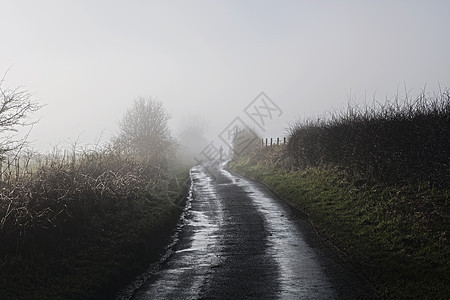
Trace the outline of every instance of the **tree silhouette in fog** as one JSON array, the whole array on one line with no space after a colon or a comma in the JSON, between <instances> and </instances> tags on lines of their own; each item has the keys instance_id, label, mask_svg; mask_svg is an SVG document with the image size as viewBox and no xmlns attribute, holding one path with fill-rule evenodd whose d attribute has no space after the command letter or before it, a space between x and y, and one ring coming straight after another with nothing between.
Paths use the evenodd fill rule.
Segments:
<instances>
[{"instance_id":1,"label":"tree silhouette in fog","mask_svg":"<svg viewBox=\"0 0 450 300\"><path fill-rule=\"evenodd\" d=\"M119 134L115 141L117 146L123 151L144 162L155 164L161 166L166 165L166 159L175 144L175 140L173 137L168 125L171 116L164 107L162 102L149 98L140 98L134 102L132 107L127 110L123 118L119 123Z\"/></svg>"},{"instance_id":2,"label":"tree silhouette in fog","mask_svg":"<svg viewBox=\"0 0 450 300\"><path fill-rule=\"evenodd\" d=\"M37 122L29 122L26 120L29 114L40 109L42 106L32 100L31 94L27 91L20 87L12 89L3 88L2 86L5 80L5 76L0 79L0 155L4 155L9 152L20 151L26 142L26 137L22 138L17 138L15 134L18 130L19 127L28 126Z\"/></svg>"},{"instance_id":3,"label":"tree silhouette in fog","mask_svg":"<svg viewBox=\"0 0 450 300\"><path fill-rule=\"evenodd\" d=\"M183 160L188 161L194 163L195 161L194 157L197 157L203 149L207 146L210 141L205 137L209 124L207 120L202 117L198 115L190 115L181 120L180 125L178 132L178 147L179 155Z\"/></svg>"}]
</instances>

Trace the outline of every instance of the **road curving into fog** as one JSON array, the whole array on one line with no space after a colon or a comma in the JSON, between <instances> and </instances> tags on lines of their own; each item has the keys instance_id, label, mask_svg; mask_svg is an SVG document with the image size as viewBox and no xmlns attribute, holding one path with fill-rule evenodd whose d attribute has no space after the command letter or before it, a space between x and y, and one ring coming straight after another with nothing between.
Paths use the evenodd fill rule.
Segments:
<instances>
[{"instance_id":1,"label":"road curving into fog","mask_svg":"<svg viewBox=\"0 0 450 300\"><path fill-rule=\"evenodd\" d=\"M203 166L196 166L191 171L191 192L172 243L167 249L166 257L118 295L117 299L341 299L376 298L376 294L368 282L354 269L342 262L328 248L324 247L307 221L293 212L281 201L263 186L221 168L207 172Z\"/></svg>"}]
</instances>

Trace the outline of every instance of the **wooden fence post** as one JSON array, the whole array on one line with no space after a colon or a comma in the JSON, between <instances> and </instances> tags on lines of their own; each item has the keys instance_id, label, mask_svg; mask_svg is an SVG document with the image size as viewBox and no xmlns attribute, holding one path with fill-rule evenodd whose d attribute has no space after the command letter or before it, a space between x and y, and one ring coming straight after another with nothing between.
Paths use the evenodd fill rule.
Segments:
<instances>
[{"instance_id":1,"label":"wooden fence post","mask_svg":"<svg viewBox=\"0 0 450 300\"><path fill-rule=\"evenodd\" d=\"M275 138L270 138L270 142L269 143L269 138L262 138L262 146L266 145L265 146L267 147L276 145L275 144ZM277 146L285 144L287 144L287 138L285 137L282 138L278 137L276 139L276 144Z\"/></svg>"}]
</instances>

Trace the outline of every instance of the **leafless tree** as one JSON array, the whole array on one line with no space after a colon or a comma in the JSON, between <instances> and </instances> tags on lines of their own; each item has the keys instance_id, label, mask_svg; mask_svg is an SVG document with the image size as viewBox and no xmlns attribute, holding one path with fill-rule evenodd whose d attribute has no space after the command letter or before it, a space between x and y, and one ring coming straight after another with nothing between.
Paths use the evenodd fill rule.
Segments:
<instances>
[{"instance_id":1,"label":"leafless tree","mask_svg":"<svg viewBox=\"0 0 450 300\"><path fill-rule=\"evenodd\" d=\"M175 144L175 140L172 135L168 123L170 116L163 106L163 103L149 98L140 98L134 102L133 106L127 110L123 118L119 123L119 134L115 141L117 146L124 151L132 155L139 160L146 162L160 165L165 163L167 157Z\"/></svg>"},{"instance_id":2,"label":"leafless tree","mask_svg":"<svg viewBox=\"0 0 450 300\"><path fill-rule=\"evenodd\" d=\"M233 151L234 155L240 156L241 155L245 155L260 147L261 143L261 137L255 128L245 127L240 128L236 128L232 141L233 145Z\"/></svg>"},{"instance_id":3,"label":"leafless tree","mask_svg":"<svg viewBox=\"0 0 450 300\"><path fill-rule=\"evenodd\" d=\"M206 139L205 135L209 125L208 121L202 117L198 115L189 115L181 120L178 132L178 149L180 158L186 161L195 162L194 157L199 156L200 152L207 146L210 141Z\"/></svg>"},{"instance_id":4,"label":"leafless tree","mask_svg":"<svg viewBox=\"0 0 450 300\"><path fill-rule=\"evenodd\" d=\"M16 151L21 149L26 142L26 137L22 138L17 137L16 133L20 127L29 126L35 124L37 121L28 121L27 118L29 114L38 110L43 106L34 101L33 101L30 93L21 87L10 89L2 88L5 81L5 76L0 79L0 159L7 153Z\"/></svg>"}]
</instances>

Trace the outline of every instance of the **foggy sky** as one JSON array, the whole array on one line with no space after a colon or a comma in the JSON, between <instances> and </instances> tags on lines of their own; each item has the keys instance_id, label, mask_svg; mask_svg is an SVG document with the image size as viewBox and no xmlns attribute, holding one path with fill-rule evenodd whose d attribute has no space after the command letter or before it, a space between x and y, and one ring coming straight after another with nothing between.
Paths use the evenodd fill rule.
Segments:
<instances>
[{"instance_id":1,"label":"foggy sky","mask_svg":"<svg viewBox=\"0 0 450 300\"><path fill-rule=\"evenodd\" d=\"M290 123L302 118L320 114L330 109L346 107L349 94L356 100L371 99L375 92L379 99L391 97L405 86L414 96L426 85L429 92L437 91L439 82L442 87L450 87L450 34L449 1L220 1L122 1L0 0L1 18L0 75L9 70L3 87L23 86L33 94L34 99L47 106L32 116L40 120L29 136L35 148L43 151L55 145L70 142L92 143L103 133L104 141L113 135L124 112L138 97L152 97L162 101L173 117L172 124L175 131L181 119L192 113L203 115L212 124L208 134L213 138L237 116L247 122L243 109L263 90L283 111L283 115L269 124L262 136L282 136Z\"/></svg>"}]
</instances>

